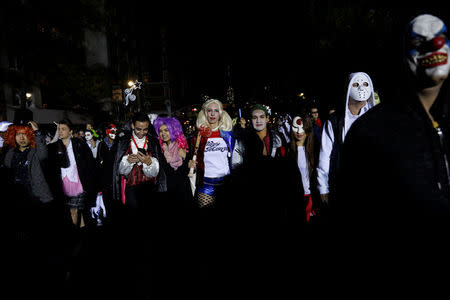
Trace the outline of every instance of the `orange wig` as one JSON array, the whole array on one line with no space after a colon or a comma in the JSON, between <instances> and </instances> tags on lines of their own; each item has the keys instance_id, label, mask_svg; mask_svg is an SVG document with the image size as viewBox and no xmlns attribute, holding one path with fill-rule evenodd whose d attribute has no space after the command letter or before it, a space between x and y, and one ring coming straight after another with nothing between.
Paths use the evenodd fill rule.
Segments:
<instances>
[{"instance_id":1,"label":"orange wig","mask_svg":"<svg viewBox=\"0 0 450 300\"><path fill-rule=\"evenodd\" d=\"M31 127L22 125L10 125L7 130L4 134L4 138L5 144L12 148L13 148L17 147L15 138L17 133L20 132L24 132L26 135L30 144L29 146L34 149L36 146L35 134L33 129Z\"/></svg>"}]
</instances>

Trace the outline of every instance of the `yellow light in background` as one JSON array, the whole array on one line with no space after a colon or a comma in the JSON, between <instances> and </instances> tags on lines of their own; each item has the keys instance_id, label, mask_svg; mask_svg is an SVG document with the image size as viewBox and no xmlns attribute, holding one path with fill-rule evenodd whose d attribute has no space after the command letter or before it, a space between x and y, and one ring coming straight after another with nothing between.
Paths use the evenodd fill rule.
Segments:
<instances>
[{"instance_id":1,"label":"yellow light in background","mask_svg":"<svg viewBox=\"0 0 450 300\"><path fill-rule=\"evenodd\" d=\"M134 84L134 82L130 80L129 82L128 80L128 86L132 87Z\"/></svg>"},{"instance_id":2,"label":"yellow light in background","mask_svg":"<svg viewBox=\"0 0 450 300\"><path fill-rule=\"evenodd\" d=\"M32 95L31 93L26 93L26 98L29 99L33 96Z\"/></svg>"}]
</instances>

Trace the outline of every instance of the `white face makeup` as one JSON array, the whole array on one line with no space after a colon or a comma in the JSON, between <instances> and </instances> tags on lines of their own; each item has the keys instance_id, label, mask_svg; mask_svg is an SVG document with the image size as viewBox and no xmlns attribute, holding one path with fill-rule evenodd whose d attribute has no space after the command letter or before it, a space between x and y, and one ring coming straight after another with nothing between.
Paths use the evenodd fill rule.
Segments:
<instances>
[{"instance_id":1,"label":"white face makeup","mask_svg":"<svg viewBox=\"0 0 450 300\"><path fill-rule=\"evenodd\" d=\"M267 118L265 112L262 110L257 109L252 112L252 122L253 128L257 131L261 131L265 129L267 124Z\"/></svg>"},{"instance_id":2,"label":"white face makeup","mask_svg":"<svg viewBox=\"0 0 450 300\"><path fill-rule=\"evenodd\" d=\"M114 140L116 136L117 130L115 126L112 126L112 127L106 130L106 132L109 138L113 140Z\"/></svg>"},{"instance_id":3,"label":"white face makeup","mask_svg":"<svg viewBox=\"0 0 450 300\"><path fill-rule=\"evenodd\" d=\"M410 23L410 31L409 40L407 45L408 51L407 61L411 71L415 75L423 73L428 77L434 80L446 79L450 69L450 64L448 60L448 57L450 53L450 44L447 37L447 30L445 25L442 20L432 15L425 14L417 17Z\"/></svg>"},{"instance_id":4,"label":"white face makeup","mask_svg":"<svg viewBox=\"0 0 450 300\"><path fill-rule=\"evenodd\" d=\"M361 74L360 74L351 79L350 95L349 93L350 97L357 101L364 101L368 100L371 95L371 93L370 80L365 75Z\"/></svg>"},{"instance_id":5,"label":"white face makeup","mask_svg":"<svg viewBox=\"0 0 450 300\"><path fill-rule=\"evenodd\" d=\"M296 116L293 121L292 123L292 127L291 127L293 132L299 134L301 134L305 132L303 127L303 123L302 119L298 116Z\"/></svg>"},{"instance_id":6,"label":"white face makeup","mask_svg":"<svg viewBox=\"0 0 450 300\"><path fill-rule=\"evenodd\" d=\"M88 141L92 140L92 136L93 137L91 132L90 131L86 131L85 133L85 137L86 141Z\"/></svg>"}]
</instances>

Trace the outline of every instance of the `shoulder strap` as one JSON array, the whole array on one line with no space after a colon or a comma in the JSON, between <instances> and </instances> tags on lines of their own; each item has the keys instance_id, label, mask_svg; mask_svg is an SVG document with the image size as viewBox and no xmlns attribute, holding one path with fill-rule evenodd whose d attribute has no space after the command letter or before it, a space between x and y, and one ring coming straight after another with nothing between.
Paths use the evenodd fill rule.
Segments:
<instances>
[{"instance_id":1,"label":"shoulder strap","mask_svg":"<svg viewBox=\"0 0 450 300\"><path fill-rule=\"evenodd\" d=\"M336 114L336 113L331 115L329 120L332 125L334 136L335 144L336 142L339 146L343 144L342 136L344 124L344 119L340 114ZM324 130L328 130L327 128Z\"/></svg>"}]
</instances>

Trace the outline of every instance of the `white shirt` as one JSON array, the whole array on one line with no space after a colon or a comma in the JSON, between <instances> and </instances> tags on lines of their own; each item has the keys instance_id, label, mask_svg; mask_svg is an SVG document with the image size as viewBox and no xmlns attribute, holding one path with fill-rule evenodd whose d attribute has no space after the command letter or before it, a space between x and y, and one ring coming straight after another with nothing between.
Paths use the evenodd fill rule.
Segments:
<instances>
[{"instance_id":1,"label":"white shirt","mask_svg":"<svg viewBox=\"0 0 450 300\"><path fill-rule=\"evenodd\" d=\"M67 147L66 146L68 156L70 163L69 167L65 168L61 168L61 179L64 179L67 175L68 180L72 182L78 182L79 180L76 161L75 159L72 144L70 139L69 143Z\"/></svg>"},{"instance_id":2,"label":"white shirt","mask_svg":"<svg viewBox=\"0 0 450 300\"><path fill-rule=\"evenodd\" d=\"M94 158L98 157L97 156L98 146L100 142L98 139L96 142L95 140L95 147L92 146L91 142L87 141L86 142L91 150L92 153Z\"/></svg>"},{"instance_id":3,"label":"white shirt","mask_svg":"<svg viewBox=\"0 0 450 300\"><path fill-rule=\"evenodd\" d=\"M148 177L156 177L159 172L159 163L156 158L152 156L151 159L152 161L150 165L143 164L143 170L144 174ZM119 173L122 175L127 176L131 171L135 163L129 163L127 159L128 159L128 155L124 155L119 165ZM133 136L135 141L139 148L144 148L145 144L145 150L149 149L148 148L148 144L145 143L146 139L145 135L141 140L133 132ZM138 149L133 141L130 141L131 145L131 149L133 154L137 154ZM141 165L142 163L138 161L138 165Z\"/></svg>"},{"instance_id":4,"label":"white shirt","mask_svg":"<svg viewBox=\"0 0 450 300\"><path fill-rule=\"evenodd\" d=\"M217 138L208 138L207 142L205 146L204 155L204 159L205 171L204 176L210 178L216 178L225 176L229 174L230 172L228 159L229 153L227 145L221 136Z\"/></svg>"},{"instance_id":5,"label":"white shirt","mask_svg":"<svg viewBox=\"0 0 450 300\"><path fill-rule=\"evenodd\" d=\"M298 150L297 163L301 174L304 191L304 194L310 194L310 181L308 168L306 155L305 148L304 146L298 146L297 148Z\"/></svg>"},{"instance_id":6,"label":"white shirt","mask_svg":"<svg viewBox=\"0 0 450 300\"><path fill-rule=\"evenodd\" d=\"M334 136L333 127L330 121L327 121L324 126L322 133L321 145L319 157L319 161L317 169L317 179L318 189L320 194L325 194L329 193L329 188L328 184L330 163L330 157L334 142ZM359 115L353 115L347 107L346 111L346 115L342 135L342 141L344 142L346 135L350 129L353 123L362 115L369 110L370 107L367 104L363 107L362 107Z\"/></svg>"}]
</instances>

